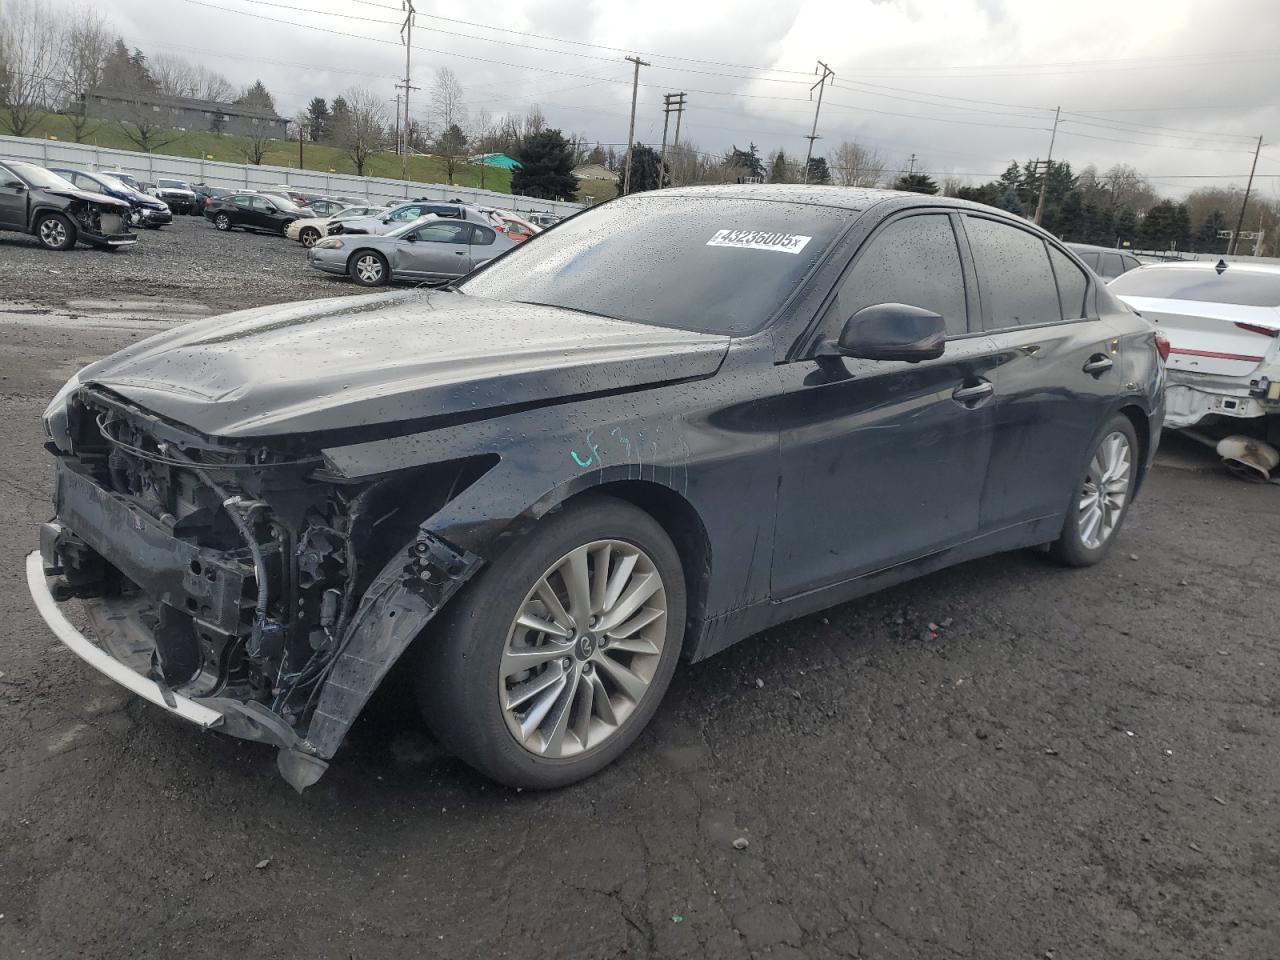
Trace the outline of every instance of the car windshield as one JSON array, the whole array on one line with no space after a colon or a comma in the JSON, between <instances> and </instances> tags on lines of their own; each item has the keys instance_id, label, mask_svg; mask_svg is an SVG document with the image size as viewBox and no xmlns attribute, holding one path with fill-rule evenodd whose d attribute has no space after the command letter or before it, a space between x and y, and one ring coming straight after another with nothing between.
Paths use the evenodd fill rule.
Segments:
<instances>
[{"instance_id":1,"label":"car windshield","mask_svg":"<svg viewBox=\"0 0 1280 960\"><path fill-rule=\"evenodd\" d=\"M134 189L112 175L99 173L94 173L93 178L103 185L111 189L123 191L131 191Z\"/></svg>"},{"instance_id":2,"label":"car windshield","mask_svg":"<svg viewBox=\"0 0 1280 960\"><path fill-rule=\"evenodd\" d=\"M419 228L425 224L434 220L439 219L433 216L427 216L418 219L389 231L384 235L390 238L397 239L401 238Z\"/></svg>"},{"instance_id":3,"label":"car windshield","mask_svg":"<svg viewBox=\"0 0 1280 960\"><path fill-rule=\"evenodd\" d=\"M748 199L668 197L621 198L564 222L532 243L524 243L460 285L468 295L561 307L619 319L714 333L742 334L761 328L801 283L837 235L858 215L854 211L801 203Z\"/></svg>"},{"instance_id":4,"label":"car windshield","mask_svg":"<svg viewBox=\"0 0 1280 960\"><path fill-rule=\"evenodd\" d=\"M1110 292L1126 296L1231 304L1256 307L1280 307L1280 272L1258 272L1228 267L1224 272L1173 267L1149 267L1129 271L1109 283Z\"/></svg>"},{"instance_id":5,"label":"car windshield","mask_svg":"<svg viewBox=\"0 0 1280 960\"><path fill-rule=\"evenodd\" d=\"M7 162L6 166L33 187L59 189L74 188L70 181L62 176L46 169L30 164L18 162Z\"/></svg>"}]
</instances>

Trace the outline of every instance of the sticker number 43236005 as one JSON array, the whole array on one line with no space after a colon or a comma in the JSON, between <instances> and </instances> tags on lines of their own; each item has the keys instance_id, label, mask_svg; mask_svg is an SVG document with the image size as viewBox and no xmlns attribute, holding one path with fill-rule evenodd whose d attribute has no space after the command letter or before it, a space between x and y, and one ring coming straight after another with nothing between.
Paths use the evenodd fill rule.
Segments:
<instances>
[{"instance_id":1,"label":"sticker number 43236005","mask_svg":"<svg viewBox=\"0 0 1280 960\"><path fill-rule=\"evenodd\" d=\"M711 246L730 247L796 254L800 253L811 239L809 236L770 231L722 229L716 232L706 245Z\"/></svg>"}]
</instances>

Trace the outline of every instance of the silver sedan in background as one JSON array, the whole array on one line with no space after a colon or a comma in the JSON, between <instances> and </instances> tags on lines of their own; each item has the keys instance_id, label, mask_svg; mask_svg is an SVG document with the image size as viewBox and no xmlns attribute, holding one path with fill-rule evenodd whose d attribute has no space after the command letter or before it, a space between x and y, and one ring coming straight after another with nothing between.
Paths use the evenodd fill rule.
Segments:
<instances>
[{"instance_id":1,"label":"silver sedan in background","mask_svg":"<svg viewBox=\"0 0 1280 960\"><path fill-rule=\"evenodd\" d=\"M308 262L312 267L333 274L346 275L362 286L382 286L393 280L414 282L445 283L459 278L516 246L515 241L487 226L466 221L431 217L418 220L383 235L358 234L331 237L318 241L308 251Z\"/></svg>"}]
</instances>

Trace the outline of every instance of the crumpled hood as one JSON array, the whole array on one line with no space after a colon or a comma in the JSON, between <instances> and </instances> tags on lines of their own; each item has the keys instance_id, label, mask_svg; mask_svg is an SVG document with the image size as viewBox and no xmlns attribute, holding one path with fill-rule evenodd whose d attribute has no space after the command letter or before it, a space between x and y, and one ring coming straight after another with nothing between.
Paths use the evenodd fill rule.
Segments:
<instances>
[{"instance_id":1,"label":"crumpled hood","mask_svg":"<svg viewBox=\"0 0 1280 960\"><path fill-rule=\"evenodd\" d=\"M51 194L68 198L92 202L108 206L120 208L128 208L129 204L123 201L104 194L97 193L81 190L73 187L69 188L47 188L43 191Z\"/></svg>"},{"instance_id":2,"label":"crumpled hood","mask_svg":"<svg viewBox=\"0 0 1280 960\"><path fill-rule=\"evenodd\" d=\"M554 308L478 298L458 293L417 289L258 308L189 323L141 342L82 370L81 382L100 385L153 412L212 437L241 438L336 430L441 416L471 415L494 407L551 402L584 394L709 376L717 370L729 344L729 337L632 323Z\"/></svg>"}]
</instances>

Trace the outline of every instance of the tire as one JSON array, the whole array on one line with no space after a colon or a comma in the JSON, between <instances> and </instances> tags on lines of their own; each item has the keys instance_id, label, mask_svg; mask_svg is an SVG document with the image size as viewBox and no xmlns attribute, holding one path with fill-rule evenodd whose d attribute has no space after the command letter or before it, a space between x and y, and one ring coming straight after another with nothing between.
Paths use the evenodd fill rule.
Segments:
<instances>
[{"instance_id":1,"label":"tire","mask_svg":"<svg viewBox=\"0 0 1280 960\"><path fill-rule=\"evenodd\" d=\"M279 235L283 237L288 235L287 234L288 229L293 221L287 221L282 223L279 230Z\"/></svg>"},{"instance_id":2,"label":"tire","mask_svg":"<svg viewBox=\"0 0 1280 960\"><path fill-rule=\"evenodd\" d=\"M57 251L67 251L76 245L78 234L76 228L68 218L58 213L43 213L38 215L33 225L33 232L41 244L47 249Z\"/></svg>"},{"instance_id":3,"label":"tire","mask_svg":"<svg viewBox=\"0 0 1280 960\"><path fill-rule=\"evenodd\" d=\"M648 724L665 693L678 661L685 628L686 594L681 561L668 535L652 517L630 504L608 497L593 497L546 518L529 537L486 568L444 609L442 616L419 642L416 681L419 703L428 724L446 748L475 769L501 783L520 788L555 789L594 775L625 751ZM543 581L562 599L561 623L574 606L558 570L568 569L579 550L586 556L582 569L588 583L600 563L617 577L629 561L628 578L612 606L601 607L594 586L580 595L605 622L613 610L622 619L600 636L577 628L562 639L521 625L516 619L532 610L550 611L536 590ZM624 607L634 585L650 586L655 572L660 586L630 613ZM523 672L509 659L532 653L538 663ZM555 701L535 718L541 698L558 689ZM507 708L531 686L538 689L513 710ZM613 640L609 636L643 620L644 624ZM521 736L521 723L532 723L529 734ZM625 675L616 672L620 663L628 668ZM563 707L565 721L556 723Z\"/></svg>"},{"instance_id":4,"label":"tire","mask_svg":"<svg viewBox=\"0 0 1280 960\"><path fill-rule=\"evenodd\" d=\"M316 228L308 227L301 230L299 234L299 240L303 246L309 248L315 245L321 238L320 233Z\"/></svg>"},{"instance_id":5,"label":"tire","mask_svg":"<svg viewBox=\"0 0 1280 960\"><path fill-rule=\"evenodd\" d=\"M1050 556L1066 566L1083 567L1098 563L1108 555L1131 504L1139 468L1140 450L1135 430L1130 420L1122 414L1116 414L1104 425L1091 445L1085 466L1079 474L1060 536L1050 546ZM1123 470L1117 460L1123 456Z\"/></svg>"},{"instance_id":6,"label":"tire","mask_svg":"<svg viewBox=\"0 0 1280 960\"><path fill-rule=\"evenodd\" d=\"M232 229L232 222L227 214L222 213L215 216L213 221L216 228L221 231L227 232Z\"/></svg>"},{"instance_id":7,"label":"tire","mask_svg":"<svg viewBox=\"0 0 1280 960\"><path fill-rule=\"evenodd\" d=\"M381 254L372 250L360 250L353 254L348 261L348 274L357 284L368 287L383 286L389 282L389 268L386 258Z\"/></svg>"}]
</instances>

